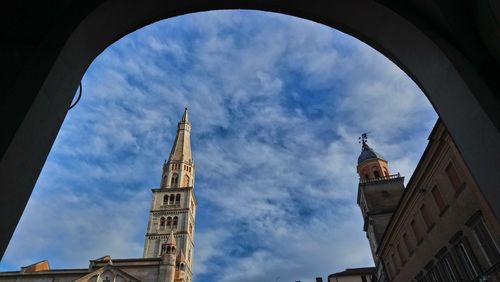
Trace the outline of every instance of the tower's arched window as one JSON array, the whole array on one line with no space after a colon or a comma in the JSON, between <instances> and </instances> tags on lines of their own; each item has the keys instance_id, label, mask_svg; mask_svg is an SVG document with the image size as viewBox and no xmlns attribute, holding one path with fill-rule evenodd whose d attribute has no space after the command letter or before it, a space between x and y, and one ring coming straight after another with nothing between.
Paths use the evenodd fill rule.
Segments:
<instances>
[{"instance_id":1,"label":"tower's arched window","mask_svg":"<svg viewBox=\"0 0 500 282\"><path fill-rule=\"evenodd\" d=\"M178 224L178 217L176 216L174 217L173 218L173 225L175 228Z\"/></svg>"},{"instance_id":2,"label":"tower's arched window","mask_svg":"<svg viewBox=\"0 0 500 282\"><path fill-rule=\"evenodd\" d=\"M160 254L162 255L166 252L166 248L167 248L166 244L162 244L161 246L161 250Z\"/></svg>"},{"instance_id":3,"label":"tower's arched window","mask_svg":"<svg viewBox=\"0 0 500 282\"><path fill-rule=\"evenodd\" d=\"M163 199L163 203L166 204L168 203L169 196L168 195L164 195Z\"/></svg>"},{"instance_id":4,"label":"tower's arched window","mask_svg":"<svg viewBox=\"0 0 500 282\"><path fill-rule=\"evenodd\" d=\"M177 194L175 200L175 204L180 204L180 200L181 196L180 194Z\"/></svg>"},{"instance_id":5,"label":"tower's arched window","mask_svg":"<svg viewBox=\"0 0 500 282\"><path fill-rule=\"evenodd\" d=\"M374 174L375 178L379 178L380 176L379 172L376 170L375 169Z\"/></svg>"},{"instance_id":6,"label":"tower's arched window","mask_svg":"<svg viewBox=\"0 0 500 282\"><path fill-rule=\"evenodd\" d=\"M166 248L166 252L169 253L171 253L171 246L167 246Z\"/></svg>"},{"instance_id":7,"label":"tower's arched window","mask_svg":"<svg viewBox=\"0 0 500 282\"><path fill-rule=\"evenodd\" d=\"M174 199L175 195L173 194L171 194L170 197L170 204L173 204L174 203Z\"/></svg>"},{"instance_id":8,"label":"tower's arched window","mask_svg":"<svg viewBox=\"0 0 500 282\"><path fill-rule=\"evenodd\" d=\"M370 173L369 169L365 167L362 172L362 175L364 175L365 180L369 180L370 178Z\"/></svg>"},{"instance_id":9,"label":"tower's arched window","mask_svg":"<svg viewBox=\"0 0 500 282\"><path fill-rule=\"evenodd\" d=\"M178 183L178 174L176 173L175 172L172 176L171 181L171 186L176 186Z\"/></svg>"},{"instance_id":10,"label":"tower's arched window","mask_svg":"<svg viewBox=\"0 0 500 282\"><path fill-rule=\"evenodd\" d=\"M164 227L165 225L165 219L166 218L162 217L160 219L160 227Z\"/></svg>"},{"instance_id":11,"label":"tower's arched window","mask_svg":"<svg viewBox=\"0 0 500 282\"><path fill-rule=\"evenodd\" d=\"M185 187L189 187L190 185L190 177L187 175L185 175L184 178L183 186Z\"/></svg>"},{"instance_id":12,"label":"tower's arched window","mask_svg":"<svg viewBox=\"0 0 500 282\"><path fill-rule=\"evenodd\" d=\"M166 224L167 226L171 226L172 220L172 218L171 217L167 217Z\"/></svg>"}]
</instances>

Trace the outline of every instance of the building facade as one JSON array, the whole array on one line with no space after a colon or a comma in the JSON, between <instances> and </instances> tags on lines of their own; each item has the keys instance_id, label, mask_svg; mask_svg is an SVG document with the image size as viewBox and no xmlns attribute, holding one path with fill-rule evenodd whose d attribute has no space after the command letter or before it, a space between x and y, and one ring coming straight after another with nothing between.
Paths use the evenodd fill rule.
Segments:
<instances>
[{"instance_id":1,"label":"building facade","mask_svg":"<svg viewBox=\"0 0 500 282\"><path fill-rule=\"evenodd\" d=\"M332 274L328 276L328 282L376 282L374 274L375 272L375 267L365 267L363 268L349 268L343 271Z\"/></svg>"},{"instance_id":2,"label":"building facade","mask_svg":"<svg viewBox=\"0 0 500 282\"><path fill-rule=\"evenodd\" d=\"M132 282L141 281L164 282L191 282L193 274L194 231L197 202L194 190L195 167L191 152L190 139L191 126L186 108L177 127L177 134L168 159L164 164L159 188L152 189L153 197L144 246L143 258L121 259L113 259L109 256L90 261L89 267L84 269L50 269L48 261L43 261L24 267L19 271L0 272L0 281L37 281L66 282L73 281L84 282L88 281L103 282Z\"/></svg>"},{"instance_id":3,"label":"building facade","mask_svg":"<svg viewBox=\"0 0 500 282\"><path fill-rule=\"evenodd\" d=\"M396 189L388 191L388 185L394 181L399 181L400 177L384 173L386 162L378 153L371 153L369 158L364 159L366 139L363 139L363 147L358 164L358 171L360 178L358 200L365 222L365 227L376 266L377 281L500 281L500 226L490 207L480 191L443 123L438 120L429 138L429 143L405 190ZM388 207L387 214L391 215L389 220L373 218L373 206L383 205ZM370 194L363 191L377 191ZM371 169L365 170L366 165ZM384 229L381 236L380 229ZM378 175L373 172L378 171Z\"/></svg>"}]
</instances>

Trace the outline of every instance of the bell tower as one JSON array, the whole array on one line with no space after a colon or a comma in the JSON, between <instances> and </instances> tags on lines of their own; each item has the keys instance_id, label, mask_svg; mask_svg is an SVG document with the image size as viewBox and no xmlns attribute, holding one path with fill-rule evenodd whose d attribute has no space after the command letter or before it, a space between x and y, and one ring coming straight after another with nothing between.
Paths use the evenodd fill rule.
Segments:
<instances>
[{"instance_id":1,"label":"bell tower","mask_svg":"<svg viewBox=\"0 0 500 282\"><path fill-rule=\"evenodd\" d=\"M364 230L369 241L373 257L376 265L379 262L375 253L391 217L397 206L400 198L404 190L404 178L397 174L390 174L389 165L382 155L373 150L367 143L367 134L365 133L359 138L362 145L361 152L358 158L357 169L359 176L357 203L360 207L364 221Z\"/></svg>"},{"instance_id":2,"label":"bell tower","mask_svg":"<svg viewBox=\"0 0 500 282\"><path fill-rule=\"evenodd\" d=\"M162 257L168 244L174 241L176 245L174 257L182 259L183 281L192 281L192 261L194 249L194 231L197 202L194 190L195 164L192 158L190 139L191 125L188 118L188 111L186 107L177 127L177 133L168 160L164 162L159 188L152 189L153 197L145 240L143 258L149 258Z\"/></svg>"},{"instance_id":3,"label":"bell tower","mask_svg":"<svg viewBox=\"0 0 500 282\"><path fill-rule=\"evenodd\" d=\"M360 180L366 180L382 178L390 176L389 168L388 163L383 156L376 152L368 146L367 141L367 133L363 133L361 137L359 138L362 145L362 150L360 155L358 158L358 162L357 171L360 177Z\"/></svg>"}]
</instances>

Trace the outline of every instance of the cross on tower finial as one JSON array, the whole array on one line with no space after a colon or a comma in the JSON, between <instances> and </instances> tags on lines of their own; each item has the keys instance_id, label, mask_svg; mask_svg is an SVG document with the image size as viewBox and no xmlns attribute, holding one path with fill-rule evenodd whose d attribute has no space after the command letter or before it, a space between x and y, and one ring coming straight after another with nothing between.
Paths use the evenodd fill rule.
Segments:
<instances>
[{"instance_id":1,"label":"cross on tower finial","mask_svg":"<svg viewBox=\"0 0 500 282\"><path fill-rule=\"evenodd\" d=\"M367 146L367 133L362 133L361 137L358 138L359 141L358 142L363 145L361 146L363 147Z\"/></svg>"}]
</instances>

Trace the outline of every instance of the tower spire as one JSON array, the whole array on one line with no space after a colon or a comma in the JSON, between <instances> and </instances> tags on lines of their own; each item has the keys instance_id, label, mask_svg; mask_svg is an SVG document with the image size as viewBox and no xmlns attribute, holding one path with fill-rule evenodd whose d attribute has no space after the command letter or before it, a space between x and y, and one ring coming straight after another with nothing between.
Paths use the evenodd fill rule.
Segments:
<instances>
[{"instance_id":1,"label":"tower spire","mask_svg":"<svg viewBox=\"0 0 500 282\"><path fill-rule=\"evenodd\" d=\"M183 161L192 162L191 148L190 143L190 137L191 125L188 119L188 111L186 107L181 119L178 124L176 138L170 154L168 162L179 161Z\"/></svg>"},{"instance_id":2,"label":"tower spire","mask_svg":"<svg viewBox=\"0 0 500 282\"><path fill-rule=\"evenodd\" d=\"M184 112L181 119L181 122L187 123L189 122L188 119L188 109L187 106L184 110Z\"/></svg>"},{"instance_id":3,"label":"tower spire","mask_svg":"<svg viewBox=\"0 0 500 282\"><path fill-rule=\"evenodd\" d=\"M192 187L194 183L194 176L195 172L194 163L192 157L190 138L191 125L188 118L188 109L185 108L177 127L177 133L167 162L164 163L161 184L161 188L171 188Z\"/></svg>"},{"instance_id":4,"label":"tower spire","mask_svg":"<svg viewBox=\"0 0 500 282\"><path fill-rule=\"evenodd\" d=\"M174 233L172 232L174 231L171 231L169 236L166 242L166 245L172 246L176 246L177 245Z\"/></svg>"}]
</instances>

